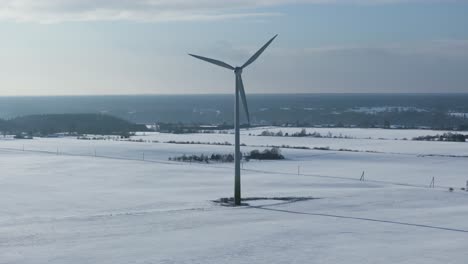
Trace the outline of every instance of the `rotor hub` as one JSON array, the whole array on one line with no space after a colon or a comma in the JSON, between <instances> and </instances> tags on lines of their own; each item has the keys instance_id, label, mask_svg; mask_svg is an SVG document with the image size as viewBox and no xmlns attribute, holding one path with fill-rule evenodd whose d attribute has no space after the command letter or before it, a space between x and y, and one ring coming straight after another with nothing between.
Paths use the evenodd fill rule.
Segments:
<instances>
[{"instance_id":1,"label":"rotor hub","mask_svg":"<svg viewBox=\"0 0 468 264\"><path fill-rule=\"evenodd\" d=\"M244 70L240 67L236 67L234 70L235 73L238 74L242 74L242 70Z\"/></svg>"}]
</instances>

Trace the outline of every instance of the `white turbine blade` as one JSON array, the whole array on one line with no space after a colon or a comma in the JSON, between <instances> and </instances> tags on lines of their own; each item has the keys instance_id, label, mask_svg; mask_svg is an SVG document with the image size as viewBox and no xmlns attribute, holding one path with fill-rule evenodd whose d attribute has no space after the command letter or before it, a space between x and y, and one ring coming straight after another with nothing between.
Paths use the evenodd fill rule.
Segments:
<instances>
[{"instance_id":1,"label":"white turbine blade","mask_svg":"<svg viewBox=\"0 0 468 264\"><path fill-rule=\"evenodd\" d=\"M248 123L250 126L250 117L248 108L247 101L246 97L243 83L241 75L237 75L236 78L236 83L238 87L239 92L241 96L243 106L246 113L247 121L248 119Z\"/></svg>"},{"instance_id":2,"label":"white turbine blade","mask_svg":"<svg viewBox=\"0 0 468 264\"><path fill-rule=\"evenodd\" d=\"M271 39L261 48L240 68L244 68L246 67L255 61L264 51L273 41L278 35L276 35Z\"/></svg>"},{"instance_id":3,"label":"white turbine blade","mask_svg":"<svg viewBox=\"0 0 468 264\"><path fill-rule=\"evenodd\" d=\"M198 59L206 61L219 66L232 70L234 70L234 67L224 62L217 60L204 57L196 55L191 54L187 54L193 57L198 58Z\"/></svg>"}]
</instances>

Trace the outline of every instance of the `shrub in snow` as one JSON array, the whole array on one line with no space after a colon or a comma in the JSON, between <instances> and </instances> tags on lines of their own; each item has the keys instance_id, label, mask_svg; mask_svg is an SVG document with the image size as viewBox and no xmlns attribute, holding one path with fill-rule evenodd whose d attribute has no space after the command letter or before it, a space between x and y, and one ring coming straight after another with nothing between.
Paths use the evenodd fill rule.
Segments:
<instances>
[{"instance_id":1,"label":"shrub in snow","mask_svg":"<svg viewBox=\"0 0 468 264\"><path fill-rule=\"evenodd\" d=\"M205 154L197 155L184 155L176 157L169 157L168 160L171 161L194 162L205 162L203 163L216 162L229 163L234 162L234 154L218 154L214 153L210 155L203 155ZM249 153L243 155L245 160L248 161L251 159L264 160L281 160L285 158L281 153L280 149L277 147L273 147L273 148L262 151L257 150L253 150Z\"/></svg>"},{"instance_id":2,"label":"shrub in snow","mask_svg":"<svg viewBox=\"0 0 468 264\"><path fill-rule=\"evenodd\" d=\"M233 154L213 154L210 156L202 154L200 155L187 155L183 154L185 155L174 157L169 157L168 159L169 161L190 162L209 163L210 161L217 162L233 162L234 158Z\"/></svg>"},{"instance_id":3,"label":"shrub in snow","mask_svg":"<svg viewBox=\"0 0 468 264\"><path fill-rule=\"evenodd\" d=\"M315 147L312 149L317 150L330 150L330 147Z\"/></svg>"},{"instance_id":4,"label":"shrub in snow","mask_svg":"<svg viewBox=\"0 0 468 264\"><path fill-rule=\"evenodd\" d=\"M445 133L441 135L430 136L430 135L425 136L421 136L413 138L413 140L420 141L441 141L460 142L466 142L466 136L462 134L452 133L448 132L450 133Z\"/></svg>"},{"instance_id":5,"label":"shrub in snow","mask_svg":"<svg viewBox=\"0 0 468 264\"><path fill-rule=\"evenodd\" d=\"M248 156L246 156L247 161L248 160L250 159L265 160L281 160L285 158L283 157L285 156L281 155L281 151L279 148L275 147L274 147L270 149L265 149L265 150L261 152L258 150L252 150Z\"/></svg>"},{"instance_id":6,"label":"shrub in snow","mask_svg":"<svg viewBox=\"0 0 468 264\"><path fill-rule=\"evenodd\" d=\"M272 132L265 130L266 131L262 131L260 135L261 136L275 136L275 134L276 133Z\"/></svg>"}]
</instances>

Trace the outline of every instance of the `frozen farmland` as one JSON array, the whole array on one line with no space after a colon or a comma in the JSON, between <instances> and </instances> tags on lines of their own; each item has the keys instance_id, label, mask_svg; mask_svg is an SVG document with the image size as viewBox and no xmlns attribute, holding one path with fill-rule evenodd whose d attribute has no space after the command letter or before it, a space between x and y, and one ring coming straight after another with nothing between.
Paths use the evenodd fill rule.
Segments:
<instances>
[{"instance_id":1,"label":"frozen farmland","mask_svg":"<svg viewBox=\"0 0 468 264\"><path fill-rule=\"evenodd\" d=\"M230 207L217 204L212 201L233 195L233 163L177 162L168 158L185 155L233 154L233 134L181 134L139 133L128 141L108 139L86 140L73 137L20 140L9 138L0 138L0 263L268 263L468 263L468 193L464 190L468 180L468 143L454 142L412 141L412 137L439 134L444 132L423 130L333 129L307 129L330 137L295 137L259 136L264 129L276 133L281 128L263 128L241 131L242 153L280 145L284 160L265 161L251 160L242 164L242 193L244 198L258 198L245 201L249 206ZM294 133L301 129L283 128L283 132Z\"/></svg>"}]
</instances>

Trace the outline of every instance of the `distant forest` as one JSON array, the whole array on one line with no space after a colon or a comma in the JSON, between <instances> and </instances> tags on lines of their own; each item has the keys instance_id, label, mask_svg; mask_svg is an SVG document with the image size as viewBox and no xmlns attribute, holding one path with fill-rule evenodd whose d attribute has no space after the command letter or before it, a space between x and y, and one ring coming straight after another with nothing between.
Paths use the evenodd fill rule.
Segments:
<instances>
[{"instance_id":1,"label":"distant forest","mask_svg":"<svg viewBox=\"0 0 468 264\"><path fill-rule=\"evenodd\" d=\"M133 131L145 131L148 129L143 125L138 125L116 117L100 114L46 114L42 115L31 115L15 118L8 120L0 120L0 131L4 134L16 134L25 133L29 135L45 136L57 133L95 134L115 134L124 135Z\"/></svg>"},{"instance_id":2,"label":"distant forest","mask_svg":"<svg viewBox=\"0 0 468 264\"><path fill-rule=\"evenodd\" d=\"M257 126L264 125L319 126L414 128L422 127L438 129L445 129L468 130L468 93L463 94L276 94L249 94L247 98L252 124ZM217 125L226 128L232 126L233 114L233 95L138 95L133 96L68 96L34 97L0 97L0 118L9 119L34 114L62 114L101 113L121 118L132 123L145 124L166 124L191 126L202 125ZM241 123L246 123L245 115L241 114Z\"/></svg>"}]
</instances>

